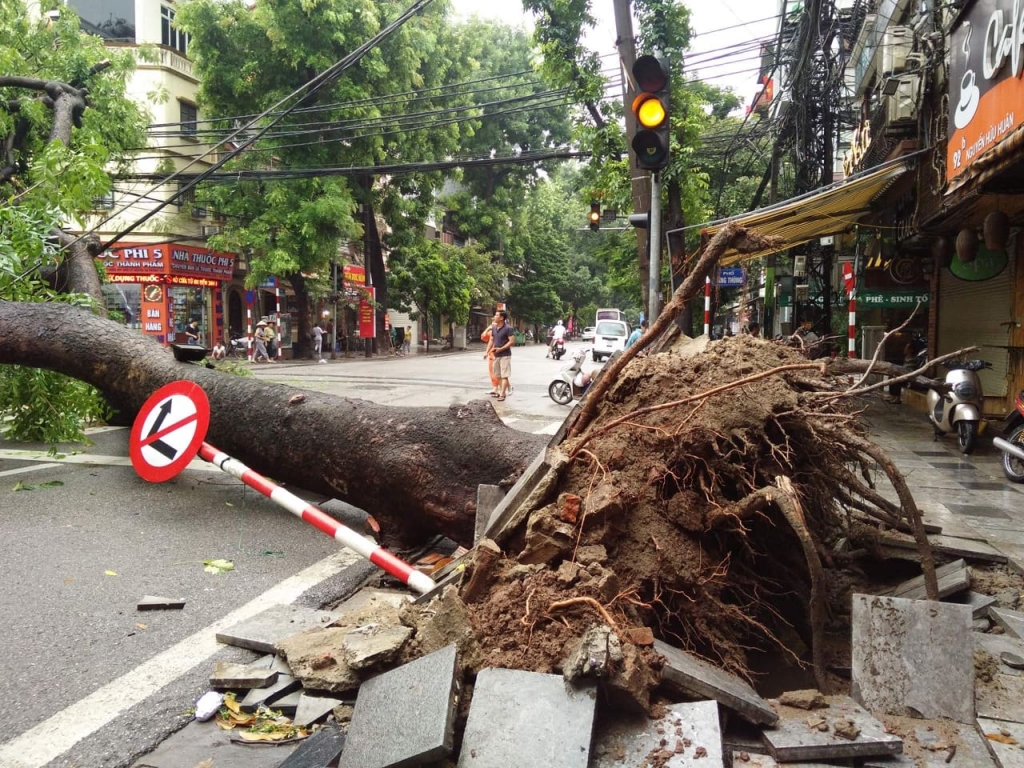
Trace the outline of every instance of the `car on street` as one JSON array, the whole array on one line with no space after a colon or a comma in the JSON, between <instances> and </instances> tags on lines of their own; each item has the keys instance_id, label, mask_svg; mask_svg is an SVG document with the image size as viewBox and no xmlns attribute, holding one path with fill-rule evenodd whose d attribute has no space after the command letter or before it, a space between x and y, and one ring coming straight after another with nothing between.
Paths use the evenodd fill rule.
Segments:
<instances>
[{"instance_id":1,"label":"car on street","mask_svg":"<svg viewBox=\"0 0 1024 768\"><path fill-rule=\"evenodd\" d=\"M593 361L598 362L609 357L615 352L623 349L630 332L629 325L623 321L611 320L601 320L596 327L592 351Z\"/></svg>"},{"instance_id":2,"label":"car on street","mask_svg":"<svg viewBox=\"0 0 1024 768\"><path fill-rule=\"evenodd\" d=\"M582 330L581 336L581 340L585 342L594 340L596 328L594 327L587 327Z\"/></svg>"}]
</instances>

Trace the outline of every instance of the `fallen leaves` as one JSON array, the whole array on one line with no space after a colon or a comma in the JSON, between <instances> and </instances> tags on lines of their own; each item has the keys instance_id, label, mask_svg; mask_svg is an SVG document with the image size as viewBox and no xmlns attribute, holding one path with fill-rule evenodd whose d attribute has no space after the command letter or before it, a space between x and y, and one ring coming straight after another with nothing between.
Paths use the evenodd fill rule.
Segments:
<instances>
[{"instance_id":1,"label":"fallen leaves","mask_svg":"<svg viewBox=\"0 0 1024 768\"><path fill-rule=\"evenodd\" d=\"M204 571L215 575L234 570L235 567L233 561L224 559L209 559L203 561Z\"/></svg>"},{"instance_id":2,"label":"fallen leaves","mask_svg":"<svg viewBox=\"0 0 1024 768\"><path fill-rule=\"evenodd\" d=\"M218 726L224 730L238 730L238 738L245 741L256 742L276 742L306 738L309 734L309 729L294 724L291 719L270 708L260 705L256 712L251 713L243 712L240 704L233 693L226 693L223 704L215 719Z\"/></svg>"},{"instance_id":3,"label":"fallen leaves","mask_svg":"<svg viewBox=\"0 0 1024 768\"><path fill-rule=\"evenodd\" d=\"M63 481L56 480L44 482L37 485L32 485L19 480L12 489L12 491L31 491L40 488L44 488L59 487L64 485Z\"/></svg>"}]
</instances>

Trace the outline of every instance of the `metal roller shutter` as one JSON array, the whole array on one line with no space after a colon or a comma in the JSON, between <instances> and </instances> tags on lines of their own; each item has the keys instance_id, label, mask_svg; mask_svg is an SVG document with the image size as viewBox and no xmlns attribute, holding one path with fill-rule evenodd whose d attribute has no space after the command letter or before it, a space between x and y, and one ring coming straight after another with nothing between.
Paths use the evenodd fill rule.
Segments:
<instances>
[{"instance_id":1,"label":"metal roller shutter","mask_svg":"<svg viewBox=\"0 0 1024 768\"><path fill-rule=\"evenodd\" d=\"M985 396L1006 396L1008 382L1010 326L1007 322L1013 318L1013 259L1001 274L988 280L973 282L958 279L947 270L942 270L940 276L938 314L938 355L945 354L967 346L978 346L981 350L975 354L991 363L993 368L980 372L982 385Z\"/></svg>"}]
</instances>

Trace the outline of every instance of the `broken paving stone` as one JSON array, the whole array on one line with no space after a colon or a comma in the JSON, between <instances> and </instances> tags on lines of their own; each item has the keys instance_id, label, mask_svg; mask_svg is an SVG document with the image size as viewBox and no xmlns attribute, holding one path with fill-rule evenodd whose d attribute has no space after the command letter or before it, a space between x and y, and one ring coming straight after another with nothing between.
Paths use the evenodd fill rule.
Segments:
<instances>
[{"instance_id":1,"label":"broken paving stone","mask_svg":"<svg viewBox=\"0 0 1024 768\"><path fill-rule=\"evenodd\" d=\"M331 764L343 751L346 741L346 734L336 725L328 725L319 729L301 743L298 748L281 763L277 768L322 768Z\"/></svg>"},{"instance_id":2,"label":"broken paving stone","mask_svg":"<svg viewBox=\"0 0 1024 768\"><path fill-rule=\"evenodd\" d=\"M1013 656L1024 657L1024 641L1005 635L999 635L975 633L974 639L976 651L983 651L995 659L999 659L1003 653ZM992 672L1019 676L1021 672L1008 666L1000 668L993 664Z\"/></svg>"},{"instance_id":3,"label":"broken paving stone","mask_svg":"<svg viewBox=\"0 0 1024 768\"><path fill-rule=\"evenodd\" d=\"M474 543L479 542L485 535L492 514L504 497L506 492L499 486L488 484L480 484L477 488Z\"/></svg>"},{"instance_id":4,"label":"broken paving stone","mask_svg":"<svg viewBox=\"0 0 1024 768\"><path fill-rule=\"evenodd\" d=\"M828 730L807 727L807 713L795 709L781 708L779 719L774 728L767 728L762 732L770 754L779 762L796 762L866 757L876 755L899 754L902 750L902 740L897 736L887 733L883 724L850 698L843 696L825 697L829 708L817 711L815 718L825 720ZM837 723L845 723L850 720L859 734L851 740L837 735L834 731ZM845 724L843 730L853 731Z\"/></svg>"},{"instance_id":5,"label":"broken paving stone","mask_svg":"<svg viewBox=\"0 0 1024 768\"><path fill-rule=\"evenodd\" d=\"M929 719L947 718L966 723L974 721L974 646L971 610L965 605L857 594L853 596L852 625L852 696L872 712Z\"/></svg>"},{"instance_id":6,"label":"broken paving stone","mask_svg":"<svg viewBox=\"0 0 1024 768\"><path fill-rule=\"evenodd\" d=\"M623 658L620 640L610 627L604 624L590 625L568 656L563 666L565 680L572 684L584 677L602 678L608 675L613 668L622 662Z\"/></svg>"},{"instance_id":7,"label":"broken paving stone","mask_svg":"<svg viewBox=\"0 0 1024 768\"><path fill-rule=\"evenodd\" d=\"M597 731L590 768L627 768L631 766L657 765L661 768L719 768L723 765L722 742L717 701L670 704L661 718L653 721L644 715L616 718Z\"/></svg>"},{"instance_id":8,"label":"broken paving stone","mask_svg":"<svg viewBox=\"0 0 1024 768\"><path fill-rule=\"evenodd\" d=\"M1011 634L1019 638L1024 638L1024 613L1007 609L993 607L988 610L989 617L1005 630L1007 634Z\"/></svg>"},{"instance_id":9,"label":"broken paving stone","mask_svg":"<svg viewBox=\"0 0 1024 768\"><path fill-rule=\"evenodd\" d=\"M1005 665L1013 669L1019 670L1024 669L1024 657L1019 656L1019 655L1007 652L1002 652L999 657L1001 662Z\"/></svg>"},{"instance_id":10,"label":"broken paving stone","mask_svg":"<svg viewBox=\"0 0 1024 768\"><path fill-rule=\"evenodd\" d=\"M342 647L346 662L351 669L360 670L379 664L385 664L394 660L405 643L413 633L412 629L406 626L384 627L377 625L366 625L347 632L342 641Z\"/></svg>"},{"instance_id":11,"label":"broken paving stone","mask_svg":"<svg viewBox=\"0 0 1024 768\"><path fill-rule=\"evenodd\" d=\"M820 691L813 689L803 689L805 690L788 691L783 693L779 699L780 703L787 706L808 710L828 707L824 696Z\"/></svg>"},{"instance_id":12,"label":"broken paving stone","mask_svg":"<svg viewBox=\"0 0 1024 768\"><path fill-rule=\"evenodd\" d=\"M989 747L995 755L1001 768L1024 768L1024 725L1018 723L1006 722L979 717L977 723Z\"/></svg>"},{"instance_id":13,"label":"broken paving stone","mask_svg":"<svg viewBox=\"0 0 1024 768\"><path fill-rule=\"evenodd\" d=\"M972 581L964 559L959 559L935 569L935 574L938 585L938 597L943 598L969 589ZM924 574L901 583L885 596L908 599L923 600L927 598Z\"/></svg>"},{"instance_id":14,"label":"broken paving stone","mask_svg":"<svg viewBox=\"0 0 1024 768\"><path fill-rule=\"evenodd\" d=\"M882 758L872 757L864 760L862 768L995 768L995 764L988 752L984 740L972 724L955 723L949 720L914 720L909 731L900 728L904 735L904 752L900 755L895 755Z\"/></svg>"},{"instance_id":15,"label":"broken paving stone","mask_svg":"<svg viewBox=\"0 0 1024 768\"><path fill-rule=\"evenodd\" d=\"M364 683L359 691L345 749L338 768L386 768L399 765L421 765L442 759L451 752L458 687L456 646L452 645L373 678Z\"/></svg>"},{"instance_id":16,"label":"broken paving stone","mask_svg":"<svg viewBox=\"0 0 1024 768\"><path fill-rule=\"evenodd\" d=\"M186 601L183 599L178 599L147 595L138 602L137 607L137 611L162 610L179 610L184 608Z\"/></svg>"},{"instance_id":17,"label":"broken paving stone","mask_svg":"<svg viewBox=\"0 0 1024 768\"><path fill-rule=\"evenodd\" d=\"M983 717L1020 723L1024 723L1024 678L1014 672L1010 674L996 674L990 684L978 685L977 690L977 712L979 718Z\"/></svg>"},{"instance_id":18,"label":"broken paving stone","mask_svg":"<svg viewBox=\"0 0 1024 768\"><path fill-rule=\"evenodd\" d=\"M268 705L271 709L279 711L284 715L290 718L295 714L304 692L300 688L275 699Z\"/></svg>"},{"instance_id":19,"label":"broken paving stone","mask_svg":"<svg viewBox=\"0 0 1024 768\"><path fill-rule=\"evenodd\" d=\"M314 627L325 626L335 618L336 614L295 605L276 605L215 635L219 642L271 654L277 653L276 643L292 635Z\"/></svg>"},{"instance_id":20,"label":"broken paving stone","mask_svg":"<svg viewBox=\"0 0 1024 768\"><path fill-rule=\"evenodd\" d=\"M711 698L754 723L771 725L778 720L778 715L772 707L753 690L745 681L706 662L656 639L653 648L667 660L662 672L664 682L690 695L700 698Z\"/></svg>"},{"instance_id":21,"label":"broken paving stone","mask_svg":"<svg viewBox=\"0 0 1024 768\"><path fill-rule=\"evenodd\" d=\"M732 755L732 768L778 768L781 764L769 755L757 753L745 750L733 750ZM793 768L838 768L834 763L801 762L797 764L793 764Z\"/></svg>"},{"instance_id":22,"label":"broken paving stone","mask_svg":"<svg viewBox=\"0 0 1024 768\"><path fill-rule=\"evenodd\" d=\"M459 768L552 768L588 768L597 689L592 685L578 690L567 686L562 676L506 669L486 668L477 677L458 761Z\"/></svg>"},{"instance_id":23,"label":"broken paving stone","mask_svg":"<svg viewBox=\"0 0 1024 768\"><path fill-rule=\"evenodd\" d=\"M300 689L302 684L298 679L284 675L279 675L277 680L273 685L262 688L255 688L250 690L240 703L240 708L247 713L255 712L260 705L271 706L278 700Z\"/></svg>"},{"instance_id":24,"label":"broken paving stone","mask_svg":"<svg viewBox=\"0 0 1024 768\"><path fill-rule=\"evenodd\" d=\"M979 593L972 590L969 590L950 597L947 601L960 604L968 605L972 611L972 617L977 620L987 617L989 607L996 603L996 598L992 596Z\"/></svg>"},{"instance_id":25,"label":"broken paving stone","mask_svg":"<svg viewBox=\"0 0 1024 768\"><path fill-rule=\"evenodd\" d=\"M289 637L279 643L279 648L285 656L296 677L302 680L304 687L315 690L337 693L352 691L359 687L361 676L347 664L343 647L344 641L351 630L346 628L330 627L309 630Z\"/></svg>"},{"instance_id":26,"label":"broken paving stone","mask_svg":"<svg viewBox=\"0 0 1024 768\"><path fill-rule=\"evenodd\" d=\"M945 535L930 535L929 540L934 552L956 557L963 557L973 560L996 563L1007 563L1007 557L997 549L986 542L982 541ZM884 546L914 550L919 546L911 535L900 535L890 532L882 534L879 538L879 543Z\"/></svg>"},{"instance_id":27,"label":"broken paving stone","mask_svg":"<svg viewBox=\"0 0 1024 768\"><path fill-rule=\"evenodd\" d=\"M298 703L295 714L292 719L295 724L301 726L310 726L322 719L343 703L340 699L310 695L303 693Z\"/></svg>"},{"instance_id":28,"label":"broken paving stone","mask_svg":"<svg viewBox=\"0 0 1024 768\"><path fill-rule=\"evenodd\" d=\"M264 688L272 685L277 681L279 673L270 669L259 662L255 664L242 664L219 661L215 663L214 670L209 679L210 686L214 688L231 689L241 689Z\"/></svg>"}]
</instances>

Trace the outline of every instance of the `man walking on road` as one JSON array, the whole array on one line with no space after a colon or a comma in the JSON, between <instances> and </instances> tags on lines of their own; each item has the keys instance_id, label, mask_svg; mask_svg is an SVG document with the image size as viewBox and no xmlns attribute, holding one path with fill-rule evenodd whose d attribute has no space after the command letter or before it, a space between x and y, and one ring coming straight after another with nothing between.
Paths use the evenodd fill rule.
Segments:
<instances>
[{"instance_id":1,"label":"man walking on road","mask_svg":"<svg viewBox=\"0 0 1024 768\"><path fill-rule=\"evenodd\" d=\"M509 381L511 373L511 351L515 341L514 333L507 321L507 311L498 309L494 316L494 322L490 344L494 354L494 375L500 380L498 394L496 400L501 401L505 400L509 387Z\"/></svg>"}]
</instances>

